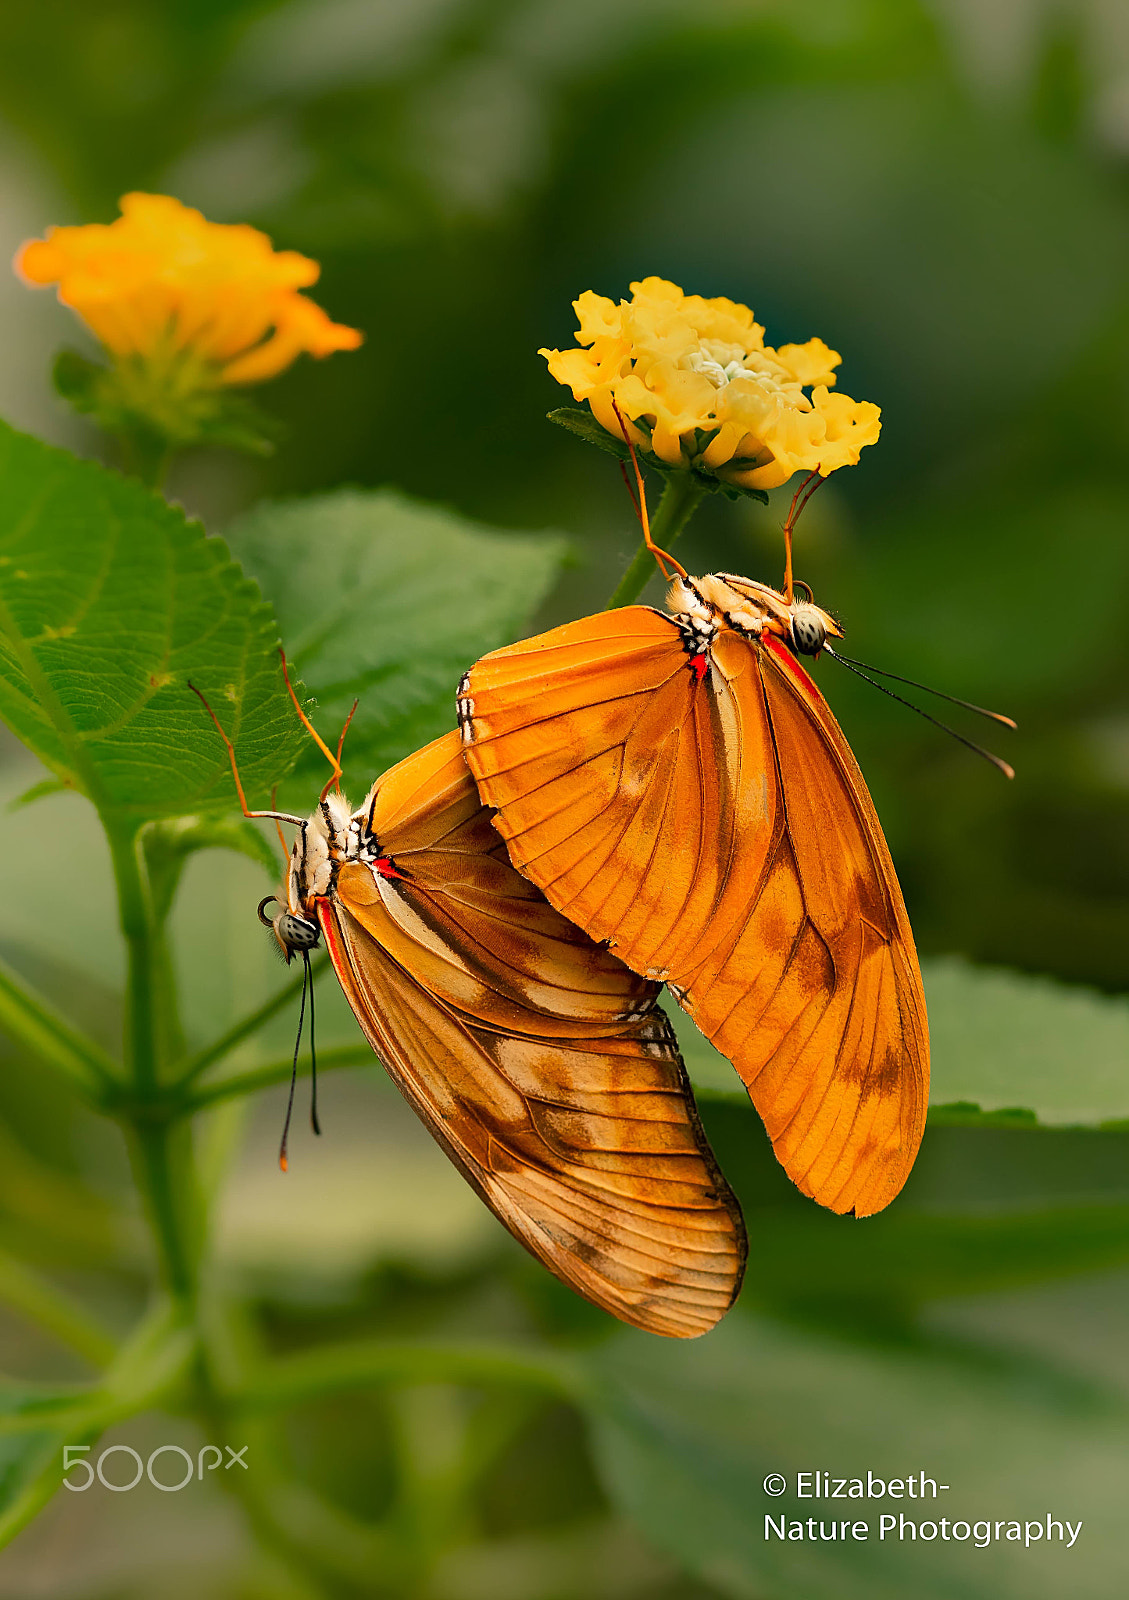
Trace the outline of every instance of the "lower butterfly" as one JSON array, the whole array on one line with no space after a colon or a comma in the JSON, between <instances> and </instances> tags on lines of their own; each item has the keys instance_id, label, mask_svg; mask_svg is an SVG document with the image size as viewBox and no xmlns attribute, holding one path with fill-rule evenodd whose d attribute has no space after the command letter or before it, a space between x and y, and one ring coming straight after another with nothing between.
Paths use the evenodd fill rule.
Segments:
<instances>
[{"instance_id":1,"label":"lower butterfly","mask_svg":"<svg viewBox=\"0 0 1129 1600\"><path fill-rule=\"evenodd\" d=\"M487 655L464 678L457 703L468 763L515 864L559 910L648 979L666 984L700 1029L738 1069L788 1174L803 1192L836 1211L866 1215L884 1208L902 1188L921 1142L928 1097L929 1050L925 1002L912 933L887 845L860 770L826 702L801 664L842 632L826 611L730 573L692 579L674 562L667 614L639 604L591 616Z\"/></svg>"},{"instance_id":2,"label":"lower butterfly","mask_svg":"<svg viewBox=\"0 0 1129 1600\"><path fill-rule=\"evenodd\" d=\"M401 1092L458 1169L510 1232L564 1283L618 1318L655 1333L690 1338L711 1328L736 1298L747 1250L741 1212L706 1143L671 1026L657 1004L660 985L637 975L558 914L513 866L467 771L458 733L441 738L385 773L355 810L335 787L341 768L294 700L297 711L335 768L310 817L248 810L229 738L204 700L227 749L243 812L297 827L273 932L288 959L324 942L340 984L365 1035Z\"/></svg>"}]
</instances>

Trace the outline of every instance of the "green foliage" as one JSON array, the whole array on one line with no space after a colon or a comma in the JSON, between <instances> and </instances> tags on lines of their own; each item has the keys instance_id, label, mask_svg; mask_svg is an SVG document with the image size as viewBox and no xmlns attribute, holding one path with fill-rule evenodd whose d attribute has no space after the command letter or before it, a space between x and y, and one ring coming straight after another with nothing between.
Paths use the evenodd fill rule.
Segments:
<instances>
[{"instance_id":1,"label":"green foliage","mask_svg":"<svg viewBox=\"0 0 1129 1600\"><path fill-rule=\"evenodd\" d=\"M566 549L561 539L492 532L445 510L413 501L393 491L365 492L346 490L329 495L262 506L228 531L233 550L273 602L297 670L316 692L319 732L333 745L355 698L360 701L345 745L345 765L357 800L381 771L455 725L454 702L459 679L480 655L519 635L553 583ZM325 758L308 744L288 793L301 805L324 780Z\"/></svg>"},{"instance_id":2,"label":"green foliage","mask_svg":"<svg viewBox=\"0 0 1129 1600\"><path fill-rule=\"evenodd\" d=\"M0 426L0 716L63 782L89 797L104 815L137 823L231 804L231 777L223 746L188 683L205 693L233 739L249 799L261 799L289 768L302 742L274 655L278 630L270 607L231 561L225 546L143 487Z\"/></svg>"},{"instance_id":3,"label":"green foliage","mask_svg":"<svg viewBox=\"0 0 1129 1600\"><path fill-rule=\"evenodd\" d=\"M1052 1600L1064 1591L1099 1600L1116 1582L1122 1540L1118 1482L1124 1409L1036 1364L1005 1373L991 1360L935 1340L886 1349L836 1342L823 1335L740 1314L691 1347L675 1347L624 1332L606 1344L591 1364L606 1382L588 1407L601 1474L610 1491L656 1542L721 1594L740 1600L787 1594L790 1600L899 1600L909 1592L934 1600ZM1056 1541L1034 1560L1016 1561L1014 1544L976 1545L937 1537L922 1559L921 1541L879 1540L878 1516L902 1513L910 1520L1036 1519L1051 1514L1084 1523L1085 1566ZM950 1487L924 1499L797 1499L796 1473L818 1471L840 1478L927 1476ZM871 1528L867 1541L782 1543L765 1537L764 1517L867 1520ZM770 1498L761 1485L770 1472L788 1478L788 1493Z\"/></svg>"}]
</instances>

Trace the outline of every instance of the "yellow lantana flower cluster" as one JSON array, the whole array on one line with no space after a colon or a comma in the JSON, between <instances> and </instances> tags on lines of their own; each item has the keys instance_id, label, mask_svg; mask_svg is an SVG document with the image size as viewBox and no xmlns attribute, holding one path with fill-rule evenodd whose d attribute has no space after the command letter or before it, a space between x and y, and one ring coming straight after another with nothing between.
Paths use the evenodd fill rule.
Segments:
<instances>
[{"instance_id":1,"label":"yellow lantana flower cluster","mask_svg":"<svg viewBox=\"0 0 1129 1600\"><path fill-rule=\"evenodd\" d=\"M225 386L254 384L275 377L304 352L319 357L358 347L364 336L357 330L334 323L320 307L299 292L318 281L319 264L293 251L274 252L269 237L248 225L217 225L170 196L132 193L121 198L121 216L111 224L49 228L45 238L24 243L16 258L16 270L32 285L57 284L59 300L76 312L115 358L168 361L179 356L198 367L201 379Z\"/></svg>"},{"instance_id":2,"label":"yellow lantana flower cluster","mask_svg":"<svg viewBox=\"0 0 1129 1600\"><path fill-rule=\"evenodd\" d=\"M696 468L745 488L763 490L782 484L798 470L817 470L824 476L844 465L857 463L862 448L878 440L880 408L831 391L841 357L818 338L774 349L764 344L764 330L747 307L726 299L689 296L671 282L652 276L631 285L632 300L617 303L588 290L573 303L579 319L578 348L540 351L557 381L569 387L578 402L587 402L600 425L616 438L623 438L614 406L632 426L633 442L669 468Z\"/></svg>"}]
</instances>

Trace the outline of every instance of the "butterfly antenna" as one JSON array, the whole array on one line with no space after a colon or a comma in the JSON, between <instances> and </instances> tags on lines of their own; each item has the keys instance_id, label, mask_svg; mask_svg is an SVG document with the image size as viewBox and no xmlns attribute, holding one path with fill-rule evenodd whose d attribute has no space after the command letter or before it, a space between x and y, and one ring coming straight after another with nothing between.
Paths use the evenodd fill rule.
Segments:
<instances>
[{"instance_id":1,"label":"butterfly antenna","mask_svg":"<svg viewBox=\"0 0 1129 1600\"><path fill-rule=\"evenodd\" d=\"M618 463L622 479L629 495L636 517L642 527L643 519L637 494L628 473L626 464L621 459Z\"/></svg>"},{"instance_id":2,"label":"butterfly antenna","mask_svg":"<svg viewBox=\"0 0 1129 1600\"><path fill-rule=\"evenodd\" d=\"M1009 716L979 706L960 698L877 667L843 656L841 652L835 652L838 659L848 665L906 685L929 694L996 722L1013 730L1017 730L1017 723Z\"/></svg>"},{"instance_id":3,"label":"butterfly antenna","mask_svg":"<svg viewBox=\"0 0 1129 1600\"><path fill-rule=\"evenodd\" d=\"M791 606L794 598L793 561L793 530L807 504L812 496L825 480L821 477L818 466L805 479L794 495L783 529L786 555L785 565L784 594L787 604Z\"/></svg>"},{"instance_id":4,"label":"butterfly antenna","mask_svg":"<svg viewBox=\"0 0 1129 1600\"><path fill-rule=\"evenodd\" d=\"M244 817L254 819L273 819L277 822L287 822L300 826L306 819L274 810L266 811L253 811L248 806L239 774L233 743L221 725L218 718L203 694L195 685L188 681L187 687L197 696L217 730L226 748L233 778ZM287 852L283 841L284 854Z\"/></svg>"},{"instance_id":5,"label":"butterfly antenna","mask_svg":"<svg viewBox=\"0 0 1129 1600\"><path fill-rule=\"evenodd\" d=\"M335 762L335 774L327 783L321 793L320 800L324 801L331 786L340 794L341 759L345 738L359 704L359 698L355 698L353 704L342 728L338 743Z\"/></svg>"},{"instance_id":6,"label":"butterfly antenna","mask_svg":"<svg viewBox=\"0 0 1129 1600\"><path fill-rule=\"evenodd\" d=\"M860 666L825 644L822 652L829 655L872 686L904 706L910 709L1000 770L1009 779L1015 778L1014 769L999 757L942 722L923 709L904 698L871 677ZM1009 721L1001 717L1001 721Z\"/></svg>"},{"instance_id":7,"label":"butterfly antenna","mask_svg":"<svg viewBox=\"0 0 1129 1600\"><path fill-rule=\"evenodd\" d=\"M624 418L614 399L612 405L630 455L638 497L631 495L643 532L644 542L655 558L664 579L669 581L671 575L666 569L665 562L669 564L682 579L687 577L686 569L675 559L656 545L651 536L644 484L635 449ZM629 494L632 488L628 482Z\"/></svg>"},{"instance_id":8,"label":"butterfly antenna","mask_svg":"<svg viewBox=\"0 0 1129 1600\"><path fill-rule=\"evenodd\" d=\"M313 1134L320 1136L321 1132L317 1110L317 1073L313 974L311 970L308 950L303 950L303 956L309 982L310 1008L311 1085L311 1102L310 1117Z\"/></svg>"},{"instance_id":9,"label":"butterfly antenna","mask_svg":"<svg viewBox=\"0 0 1129 1600\"><path fill-rule=\"evenodd\" d=\"M280 1169L284 1172L288 1171L288 1140L295 1094L298 1058L303 1028L307 990L312 988L312 982L307 951L303 951L304 967L300 1014L292 1064L292 1071L287 1108L280 1145L279 1158Z\"/></svg>"},{"instance_id":10,"label":"butterfly antenna","mask_svg":"<svg viewBox=\"0 0 1129 1600\"><path fill-rule=\"evenodd\" d=\"M322 800L327 792L339 779L341 775L340 764L315 728L298 700L290 680L288 666L284 650L280 647L279 651L286 688L300 720L333 768L333 774L322 792Z\"/></svg>"}]
</instances>

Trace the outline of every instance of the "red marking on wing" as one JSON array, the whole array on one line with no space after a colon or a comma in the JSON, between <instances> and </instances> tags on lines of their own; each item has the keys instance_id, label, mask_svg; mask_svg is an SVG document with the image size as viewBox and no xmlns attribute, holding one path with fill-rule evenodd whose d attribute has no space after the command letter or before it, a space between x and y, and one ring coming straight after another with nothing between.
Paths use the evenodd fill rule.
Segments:
<instances>
[{"instance_id":1,"label":"red marking on wing","mask_svg":"<svg viewBox=\"0 0 1129 1600\"><path fill-rule=\"evenodd\" d=\"M766 632L761 637L763 643L773 651L774 655L787 666L809 692L814 700L818 701L822 699L815 684L784 643L773 635Z\"/></svg>"},{"instance_id":2,"label":"red marking on wing","mask_svg":"<svg viewBox=\"0 0 1129 1600\"><path fill-rule=\"evenodd\" d=\"M347 966L347 959L341 946L331 900L324 895L315 901L315 912L323 934L332 963L337 970Z\"/></svg>"},{"instance_id":3,"label":"red marking on wing","mask_svg":"<svg viewBox=\"0 0 1129 1600\"><path fill-rule=\"evenodd\" d=\"M708 657L704 654L698 654L690 658L690 665L694 672L698 683L702 681L708 669Z\"/></svg>"},{"instance_id":4,"label":"red marking on wing","mask_svg":"<svg viewBox=\"0 0 1129 1600\"><path fill-rule=\"evenodd\" d=\"M391 858L387 857L379 857L372 862L372 869L379 876L389 879L397 879L406 880L406 875L396 868Z\"/></svg>"}]
</instances>

